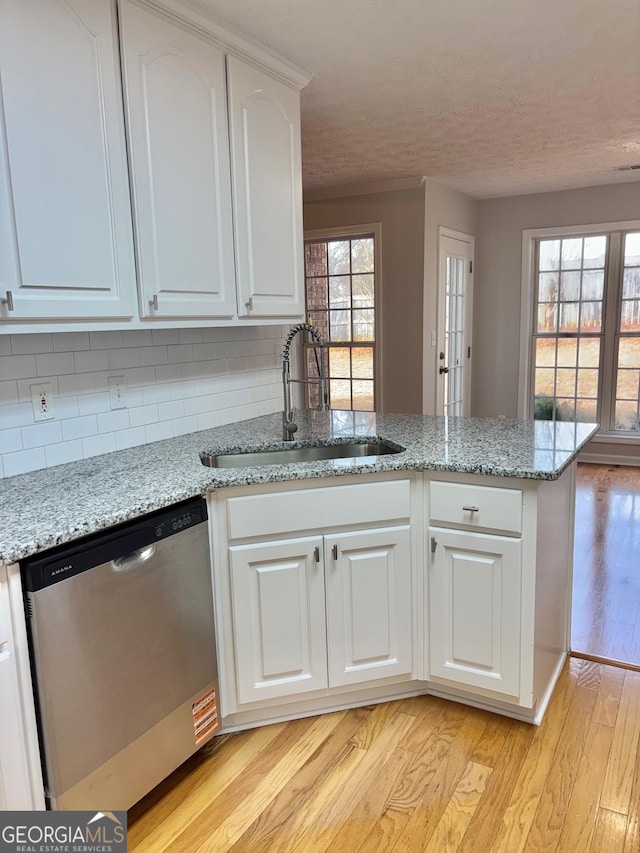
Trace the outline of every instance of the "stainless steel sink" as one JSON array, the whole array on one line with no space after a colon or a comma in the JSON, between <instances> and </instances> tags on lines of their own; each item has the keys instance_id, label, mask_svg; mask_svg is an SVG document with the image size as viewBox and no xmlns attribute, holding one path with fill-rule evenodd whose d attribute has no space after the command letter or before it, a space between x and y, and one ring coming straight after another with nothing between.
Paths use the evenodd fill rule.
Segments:
<instances>
[{"instance_id":1,"label":"stainless steel sink","mask_svg":"<svg viewBox=\"0 0 640 853\"><path fill-rule=\"evenodd\" d=\"M370 442L354 442L316 446L284 447L261 451L254 451L212 454L206 454L201 457L202 464L209 467L226 468L246 467L295 463L378 456L402 452L405 448L383 441L374 441Z\"/></svg>"}]
</instances>

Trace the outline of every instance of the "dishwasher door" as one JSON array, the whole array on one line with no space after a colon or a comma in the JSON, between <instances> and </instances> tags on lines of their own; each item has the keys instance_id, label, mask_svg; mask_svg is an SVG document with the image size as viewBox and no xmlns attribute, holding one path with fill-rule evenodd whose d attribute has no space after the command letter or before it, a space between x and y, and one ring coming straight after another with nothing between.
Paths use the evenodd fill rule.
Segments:
<instances>
[{"instance_id":1,"label":"dishwasher door","mask_svg":"<svg viewBox=\"0 0 640 853\"><path fill-rule=\"evenodd\" d=\"M217 727L217 671L206 504L201 499L85 541L81 548L73 548L25 567L28 611L47 790L51 808L117 810L129 808L211 737Z\"/></svg>"}]
</instances>

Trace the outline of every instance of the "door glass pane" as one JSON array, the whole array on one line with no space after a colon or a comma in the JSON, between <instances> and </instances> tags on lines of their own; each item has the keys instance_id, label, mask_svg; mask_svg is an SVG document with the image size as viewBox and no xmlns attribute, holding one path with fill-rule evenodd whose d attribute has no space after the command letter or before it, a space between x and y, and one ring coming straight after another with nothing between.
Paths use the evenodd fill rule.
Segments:
<instances>
[{"instance_id":1,"label":"door glass pane","mask_svg":"<svg viewBox=\"0 0 640 853\"><path fill-rule=\"evenodd\" d=\"M351 350L352 354L352 373L353 377L365 379L373 379L374 361L373 348L369 347L355 347Z\"/></svg>"}]
</instances>

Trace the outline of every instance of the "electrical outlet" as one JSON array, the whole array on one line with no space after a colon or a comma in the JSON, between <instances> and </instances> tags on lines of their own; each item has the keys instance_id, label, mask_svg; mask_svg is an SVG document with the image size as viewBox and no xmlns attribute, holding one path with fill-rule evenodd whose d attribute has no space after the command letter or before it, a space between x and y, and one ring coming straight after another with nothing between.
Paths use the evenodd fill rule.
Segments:
<instances>
[{"instance_id":1,"label":"electrical outlet","mask_svg":"<svg viewBox=\"0 0 640 853\"><path fill-rule=\"evenodd\" d=\"M108 382L110 401L110 406L111 410L114 410L127 408L126 395L126 384L125 377L121 375L117 376L112 376L108 378Z\"/></svg>"},{"instance_id":2,"label":"electrical outlet","mask_svg":"<svg viewBox=\"0 0 640 853\"><path fill-rule=\"evenodd\" d=\"M55 415L53 407L53 392L51 383L41 383L30 385L34 418L36 422L55 419Z\"/></svg>"}]
</instances>

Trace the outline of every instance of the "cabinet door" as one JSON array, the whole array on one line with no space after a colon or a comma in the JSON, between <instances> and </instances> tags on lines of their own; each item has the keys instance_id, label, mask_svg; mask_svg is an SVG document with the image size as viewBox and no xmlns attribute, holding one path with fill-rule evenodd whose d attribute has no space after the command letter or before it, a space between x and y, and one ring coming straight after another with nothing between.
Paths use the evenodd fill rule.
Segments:
<instances>
[{"instance_id":1,"label":"cabinet door","mask_svg":"<svg viewBox=\"0 0 640 853\"><path fill-rule=\"evenodd\" d=\"M136 230L136 245L139 269L141 317L231 317L235 312L235 291L228 132L226 109L224 53L211 43L133 2L120 3L121 36Z\"/></svg>"},{"instance_id":2,"label":"cabinet door","mask_svg":"<svg viewBox=\"0 0 640 853\"><path fill-rule=\"evenodd\" d=\"M130 318L135 308L135 273L114 2L99 0L4 0L0 5L0 78L1 82L0 139L0 299L10 290L11 299L0 306L0 321L34 318Z\"/></svg>"},{"instance_id":3,"label":"cabinet door","mask_svg":"<svg viewBox=\"0 0 640 853\"><path fill-rule=\"evenodd\" d=\"M521 540L438 528L429 528L431 565L429 582L430 642L431 677L434 681L445 680L465 688L481 688L513 696L519 696L521 608Z\"/></svg>"},{"instance_id":4,"label":"cabinet door","mask_svg":"<svg viewBox=\"0 0 640 853\"><path fill-rule=\"evenodd\" d=\"M228 80L237 277L238 281L238 315L252 317L278 317L301 319L304 315L301 168L299 91L284 84L235 57L228 57Z\"/></svg>"},{"instance_id":5,"label":"cabinet door","mask_svg":"<svg viewBox=\"0 0 640 853\"><path fill-rule=\"evenodd\" d=\"M229 548L231 579L233 631L235 648L238 703L244 703L293 695L327 687L324 584L321 537L309 537L257 545L237 546Z\"/></svg>"},{"instance_id":6,"label":"cabinet door","mask_svg":"<svg viewBox=\"0 0 640 853\"><path fill-rule=\"evenodd\" d=\"M331 687L351 684L412 673L411 569L410 527L404 526L385 529L325 536L329 681Z\"/></svg>"}]
</instances>

